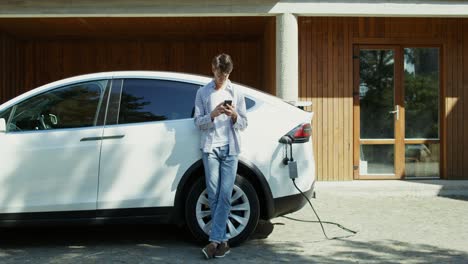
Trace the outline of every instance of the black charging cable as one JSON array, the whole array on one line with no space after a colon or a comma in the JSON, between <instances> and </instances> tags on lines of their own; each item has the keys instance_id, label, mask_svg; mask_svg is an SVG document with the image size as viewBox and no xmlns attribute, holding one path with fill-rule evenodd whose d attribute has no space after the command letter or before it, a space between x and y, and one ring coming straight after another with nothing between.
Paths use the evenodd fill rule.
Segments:
<instances>
[{"instance_id":1,"label":"black charging cable","mask_svg":"<svg viewBox=\"0 0 468 264\"><path fill-rule=\"evenodd\" d=\"M346 238L352 236L357 233L357 232L347 228L337 223L326 221L322 221L317 213L310 200L295 183L295 178L291 178L292 181L295 187L301 194L306 200L312 209L314 213L318 220L319 221L303 220L285 216L281 216L284 218L289 219L294 221L314 223L319 223L321 227L323 233L325 237L329 240L342 238ZM324 228L323 223L337 226L342 229L353 234L353 235L329 238L326 233ZM286 156L283 160L283 164L286 165L293 161L292 144L292 138L288 136L284 136L280 138L279 142L286 145ZM290 149L291 159L289 159L287 152L287 145L290 145Z\"/></svg>"},{"instance_id":2,"label":"black charging cable","mask_svg":"<svg viewBox=\"0 0 468 264\"><path fill-rule=\"evenodd\" d=\"M354 235L355 234L357 234L357 231L352 230L345 227L337 223L326 221L321 221L321 220L313 206L310 200L298 187L295 182L295 179L291 179L295 187L307 201L309 204L318 220L319 221L303 220L285 216L281 216L284 218L295 221L313 223L319 223L321 227L323 233L325 237L329 240L344 238L347 238ZM336 237L329 238L326 233L324 228L323 223L337 226L342 229L353 234L353 235L344 236Z\"/></svg>"}]
</instances>

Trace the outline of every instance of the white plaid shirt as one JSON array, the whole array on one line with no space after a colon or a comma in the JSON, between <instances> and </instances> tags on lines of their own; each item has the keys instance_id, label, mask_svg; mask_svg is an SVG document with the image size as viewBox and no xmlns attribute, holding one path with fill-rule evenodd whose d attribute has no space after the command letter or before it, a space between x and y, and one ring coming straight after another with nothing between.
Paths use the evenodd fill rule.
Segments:
<instances>
[{"instance_id":1,"label":"white plaid shirt","mask_svg":"<svg viewBox=\"0 0 468 264\"><path fill-rule=\"evenodd\" d=\"M195 125L201 130L201 143L200 147L203 152L207 153L212 151L212 142L213 140L215 127L210 115L211 113L210 109L212 109L210 98L212 93L215 92L215 82L211 81L206 85L198 90L196 96L194 118ZM238 115L237 118L236 123L232 124L228 137L229 139L229 155L239 155L241 151L241 140L239 132L245 129L248 124L246 113L246 108L245 99L242 93L228 80L226 91L230 93L233 99L233 104Z\"/></svg>"}]
</instances>

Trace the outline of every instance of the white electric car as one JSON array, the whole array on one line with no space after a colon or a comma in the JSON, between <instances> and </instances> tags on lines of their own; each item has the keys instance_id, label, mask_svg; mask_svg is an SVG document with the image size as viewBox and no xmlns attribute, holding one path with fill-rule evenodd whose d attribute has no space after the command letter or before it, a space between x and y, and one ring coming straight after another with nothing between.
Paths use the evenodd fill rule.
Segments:
<instances>
[{"instance_id":1,"label":"white electric car","mask_svg":"<svg viewBox=\"0 0 468 264\"><path fill-rule=\"evenodd\" d=\"M114 220L143 220L152 222L185 224L197 240L207 239L211 223L211 217L204 185L204 173L199 146L199 132L192 120L196 91L212 79L207 77L178 73L140 72L112 72L91 74L65 79L45 85L18 96L0 106L0 224L4 226L29 223L52 224L68 220L98 223ZM243 150L239 158L238 174L232 197L232 207L226 229L234 245L247 239L254 231L259 219L269 219L295 211L303 207L306 201L292 183L291 177L305 194L312 197L315 178L315 169L311 136L311 124L312 114L284 102L278 98L234 83L245 94L249 126L241 133Z\"/></svg>"}]
</instances>

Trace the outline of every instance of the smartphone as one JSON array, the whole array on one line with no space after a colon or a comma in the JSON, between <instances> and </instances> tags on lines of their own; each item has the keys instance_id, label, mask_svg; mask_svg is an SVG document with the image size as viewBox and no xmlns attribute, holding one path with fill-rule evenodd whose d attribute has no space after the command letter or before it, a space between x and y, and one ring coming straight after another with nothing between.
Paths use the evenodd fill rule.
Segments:
<instances>
[{"instance_id":1,"label":"smartphone","mask_svg":"<svg viewBox=\"0 0 468 264\"><path fill-rule=\"evenodd\" d=\"M232 100L225 100L224 102L224 106L228 105L232 105Z\"/></svg>"}]
</instances>

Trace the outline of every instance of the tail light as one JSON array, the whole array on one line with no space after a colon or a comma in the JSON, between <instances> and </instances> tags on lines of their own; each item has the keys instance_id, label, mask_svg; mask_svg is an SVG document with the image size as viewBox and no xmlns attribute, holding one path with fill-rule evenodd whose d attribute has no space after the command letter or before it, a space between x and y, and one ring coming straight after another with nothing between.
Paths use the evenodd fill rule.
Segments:
<instances>
[{"instance_id":1,"label":"tail light","mask_svg":"<svg viewBox=\"0 0 468 264\"><path fill-rule=\"evenodd\" d=\"M303 143L308 142L311 136L312 130L310 123L304 123L296 127L285 135L286 136L292 139L292 143Z\"/></svg>"}]
</instances>

